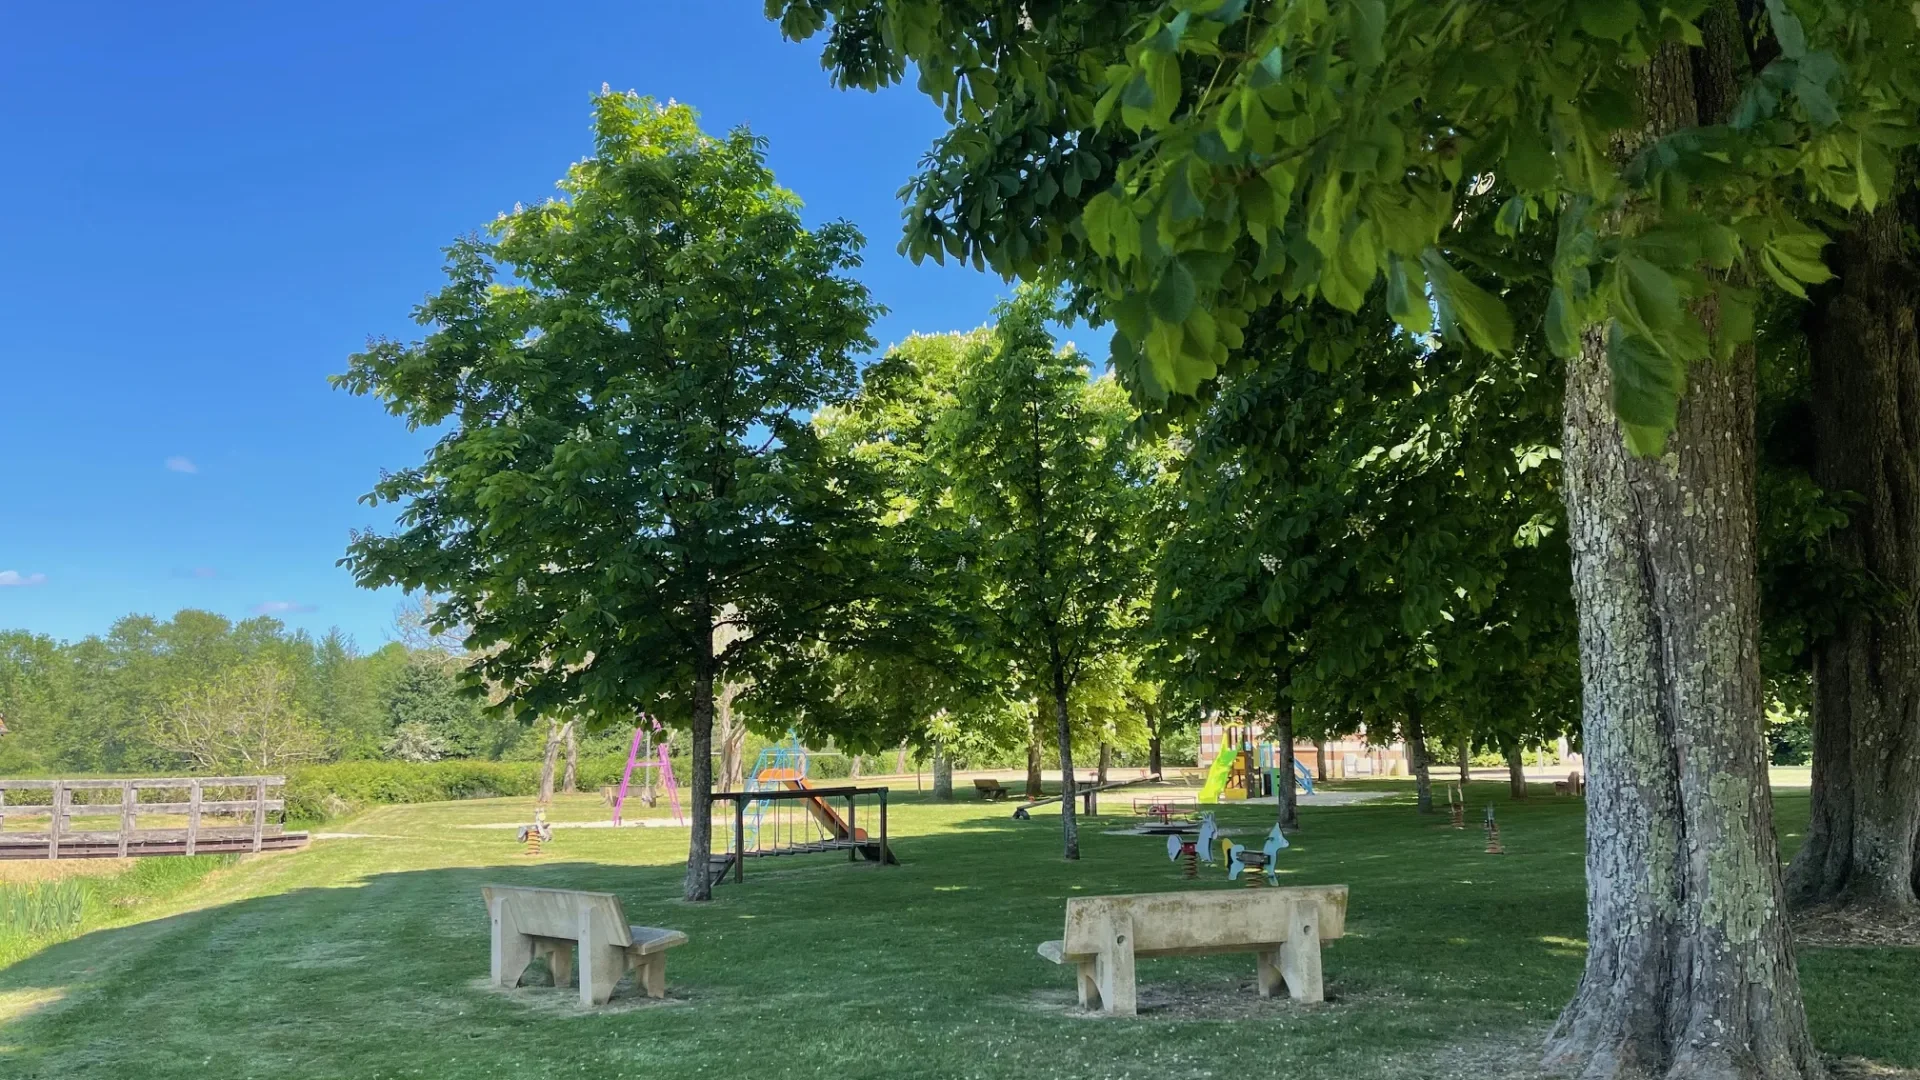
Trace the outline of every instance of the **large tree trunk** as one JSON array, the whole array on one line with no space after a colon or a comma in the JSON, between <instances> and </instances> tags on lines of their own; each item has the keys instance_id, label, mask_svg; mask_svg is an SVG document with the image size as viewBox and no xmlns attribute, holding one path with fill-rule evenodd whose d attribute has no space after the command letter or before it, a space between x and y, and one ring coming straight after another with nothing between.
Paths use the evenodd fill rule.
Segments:
<instances>
[{"instance_id":1,"label":"large tree trunk","mask_svg":"<svg viewBox=\"0 0 1920 1080\"><path fill-rule=\"evenodd\" d=\"M1061 771L1061 812L1064 860L1073 861L1079 858L1076 806L1074 802L1075 785L1068 703L1068 690L1062 665L1056 660L1053 665L1053 697Z\"/></svg>"},{"instance_id":2,"label":"large tree trunk","mask_svg":"<svg viewBox=\"0 0 1920 1080\"><path fill-rule=\"evenodd\" d=\"M1143 710L1145 721L1149 735L1149 756L1148 769L1151 776L1160 777L1163 772L1160 722L1157 709L1154 705L1146 705Z\"/></svg>"},{"instance_id":3,"label":"large tree trunk","mask_svg":"<svg viewBox=\"0 0 1920 1080\"><path fill-rule=\"evenodd\" d=\"M1283 831L1295 831L1299 828L1293 745L1293 703L1287 691L1287 680L1283 674L1276 689L1275 718L1272 735L1279 749L1279 759L1275 778L1276 822Z\"/></svg>"},{"instance_id":4,"label":"large tree trunk","mask_svg":"<svg viewBox=\"0 0 1920 1080\"><path fill-rule=\"evenodd\" d=\"M1527 798L1527 784L1524 769L1524 754L1518 741L1505 744L1503 752L1509 772L1510 798L1514 800L1523 800Z\"/></svg>"},{"instance_id":5,"label":"large tree trunk","mask_svg":"<svg viewBox=\"0 0 1920 1080\"><path fill-rule=\"evenodd\" d=\"M1421 704L1416 697L1409 695L1406 704L1406 719L1405 744L1409 767L1416 781L1416 804L1419 813L1428 814L1434 812L1432 795L1430 758L1426 744Z\"/></svg>"},{"instance_id":6,"label":"large tree trunk","mask_svg":"<svg viewBox=\"0 0 1920 1080\"><path fill-rule=\"evenodd\" d=\"M1823 1075L1809 1037L1784 909L1763 738L1754 544L1753 354L1743 346L1730 361L1694 364L1674 431L1661 458L1636 458L1625 445L1610 405L1611 381L1602 332L1593 330L1568 368L1563 437L1564 481L1582 664L1587 826L1588 955L1582 982L1548 1040L1546 1065L1593 1080L1633 1077L1793 1080ZM1739 28L1727 2L1703 19L1707 48L1663 47L1649 64L1642 100L1653 135L1686 127L1729 108Z\"/></svg>"},{"instance_id":7,"label":"large tree trunk","mask_svg":"<svg viewBox=\"0 0 1920 1080\"><path fill-rule=\"evenodd\" d=\"M550 718L548 734L544 748L542 770L540 776L537 798L537 803L541 805L550 805L554 792L554 777L561 741L559 726Z\"/></svg>"},{"instance_id":8,"label":"large tree trunk","mask_svg":"<svg viewBox=\"0 0 1920 1080\"><path fill-rule=\"evenodd\" d=\"M715 663L710 638L696 651L691 703L691 828L689 857L683 895L687 901L706 901L711 899L712 878L711 855L712 846L713 738Z\"/></svg>"},{"instance_id":9,"label":"large tree trunk","mask_svg":"<svg viewBox=\"0 0 1920 1080\"><path fill-rule=\"evenodd\" d=\"M1839 278L1815 297L1806 324L1811 360L1815 479L1828 491L1859 494L1847 527L1832 538L1831 551L1841 562L1865 571L1898 595L1896 605L1881 611L1855 605L1841 614L1833 633L1813 643L1813 781L1808 836L1787 873L1788 897L1798 905L1833 903L1898 911L1917 904L1916 852L1920 847L1920 337L1916 337L1915 308L1920 292L1905 246L1903 214L1892 204L1860 216L1828 253Z\"/></svg>"},{"instance_id":10,"label":"large tree trunk","mask_svg":"<svg viewBox=\"0 0 1920 1080\"><path fill-rule=\"evenodd\" d=\"M1324 783L1328 777L1328 742L1323 739L1316 743L1315 777L1316 783Z\"/></svg>"},{"instance_id":11,"label":"large tree trunk","mask_svg":"<svg viewBox=\"0 0 1920 1080\"><path fill-rule=\"evenodd\" d=\"M564 726L565 756L565 763L561 789L563 793L577 793L578 759L578 741L574 722L570 721Z\"/></svg>"},{"instance_id":12,"label":"large tree trunk","mask_svg":"<svg viewBox=\"0 0 1920 1080\"><path fill-rule=\"evenodd\" d=\"M1037 800L1043 796L1043 785L1041 764L1043 752L1041 731L1042 715L1040 702L1036 700L1034 718L1030 725L1027 755L1026 797L1030 800Z\"/></svg>"},{"instance_id":13,"label":"large tree trunk","mask_svg":"<svg viewBox=\"0 0 1920 1080\"><path fill-rule=\"evenodd\" d=\"M942 746L935 744L932 754L932 796L937 801L951 801L953 797L953 777L951 760Z\"/></svg>"}]
</instances>

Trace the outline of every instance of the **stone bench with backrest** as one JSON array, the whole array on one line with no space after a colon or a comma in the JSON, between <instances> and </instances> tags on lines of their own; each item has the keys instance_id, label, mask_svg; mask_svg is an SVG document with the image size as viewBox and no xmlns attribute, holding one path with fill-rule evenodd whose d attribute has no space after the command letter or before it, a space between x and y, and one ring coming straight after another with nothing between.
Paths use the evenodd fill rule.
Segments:
<instances>
[{"instance_id":1,"label":"stone bench with backrest","mask_svg":"<svg viewBox=\"0 0 1920 1080\"><path fill-rule=\"evenodd\" d=\"M1348 886L1320 886L1161 893L1070 898L1067 903L1064 938L1039 945L1039 955L1056 963L1076 965L1079 1003L1091 1007L1096 1001L1105 1012L1124 1015L1136 1014L1135 959L1141 957L1249 952L1256 956L1258 994L1269 998L1283 980L1294 1000L1313 1003L1324 999L1320 943L1343 937Z\"/></svg>"},{"instance_id":2,"label":"stone bench with backrest","mask_svg":"<svg viewBox=\"0 0 1920 1080\"><path fill-rule=\"evenodd\" d=\"M568 986L576 953L579 961L579 994L583 1007L605 1004L617 982L628 970L635 971L635 984L647 997L662 998L665 994L665 950L686 943L686 934L673 930L629 925L619 899L614 894L559 889L490 885L482 888L491 924L491 980L494 985L512 988L536 956L547 962L557 988Z\"/></svg>"}]
</instances>

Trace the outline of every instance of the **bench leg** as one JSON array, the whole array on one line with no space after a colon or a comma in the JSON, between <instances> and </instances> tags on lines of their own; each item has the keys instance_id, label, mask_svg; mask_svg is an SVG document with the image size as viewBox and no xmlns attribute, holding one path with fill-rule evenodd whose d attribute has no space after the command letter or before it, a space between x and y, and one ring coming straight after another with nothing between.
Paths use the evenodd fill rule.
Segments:
<instances>
[{"instance_id":1,"label":"bench leg","mask_svg":"<svg viewBox=\"0 0 1920 1080\"><path fill-rule=\"evenodd\" d=\"M1299 1002L1316 1003L1324 1000L1319 928L1319 910L1317 904L1300 904L1295 907L1287 938L1279 951L1280 968L1292 998Z\"/></svg>"},{"instance_id":2,"label":"bench leg","mask_svg":"<svg viewBox=\"0 0 1920 1080\"><path fill-rule=\"evenodd\" d=\"M509 988L516 986L533 957L533 939L503 925L497 914L492 920L491 977L492 985Z\"/></svg>"},{"instance_id":3,"label":"bench leg","mask_svg":"<svg viewBox=\"0 0 1920 1080\"><path fill-rule=\"evenodd\" d=\"M1258 995L1262 998L1270 998L1283 982L1280 966L1282 962L1281 949L1256 954L1257 971L1256 976Z\"/></svg>"},{"instance_id":4,"label":"bench leg","mask_svg":"<svg viewBox=\"0 0 1920 1080\"><path fill-rule=\"evenodd\" d=\"M626 950L619 946L590 945L582 944L579 950L580 972L579 992L582 1005L588 1007L604 1004L610 999L614 986L625 972L628 962Z\"/></svg>"},{"instance_id":5,"label":"bench leg","mask_svg":"<svg viewBox=\"0 0 1920 1080\"><path fill-rule=\"evenodd\" d=\"M1084 1009L1100 1001L1100 996L1095 963L1091 962L1082 962L1076 965L1077 998L1079 1006Z\"/></svg>"},{"instance_id":6,"label":"bench leg","mask_svg":"<svg viewBox=\"0 0 1920 1080\"><path fill-rule=\"evenodd\" d=\"M554 987L565 988L571 985L574 947L572 942L559 939L535 939L533 946L533 955L545 961L551 973Z\"/></svg>"},{"instance_id":7,"label":"bench leg","mask_svg":"<svg viewBox=\"0 0 1920 1080\"><path fill-rule=\"evenodd\" d=\"M665 968L666 954L662 952L635 958L631 962L634 968L636 984L648 998L660 999L665 997Z\"/></svg>"},{"instance_id":8,"label":"bench leg","mask_svg":"<svg viewBox=\"0 0 1920 1080\"><path fill-rule=\"evenodd\" d=\"M1137 1015L1133 929L1131 919L1123 915L1109 924L1105 949L1096 958L1097 984L1103 1010L1114 1015Z\"/></svg>"}]
</instances>

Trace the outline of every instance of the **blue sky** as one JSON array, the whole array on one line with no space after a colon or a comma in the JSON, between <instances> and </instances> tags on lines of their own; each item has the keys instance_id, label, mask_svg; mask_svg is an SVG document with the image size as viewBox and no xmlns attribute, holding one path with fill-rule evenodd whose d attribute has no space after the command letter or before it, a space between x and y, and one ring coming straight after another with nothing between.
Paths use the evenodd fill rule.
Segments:
<instances>
[{"instance_id":1,"label":"blue sky","mask_svg":"<svg viewBox=\"0 0 1920 1080\"><path fill-rule=\"evenodd\" d=\"M912 332L976 327L1005 290L999 279L960 268L916 267L894 252L900 229L896 192L941 126L937 112L909 87L878 95L832 90L813 46L783 42L756 0L622 0L606 3L388 2L11 5L0 42L0 315L0 625L72 639L103 631L119 616L200 607L238 618L265 612L316 632L337 624L369 648L386 640L399 594L361 591L336 564L352 528L384 525L384 514L356 502L383 469L417 461L425 444L372 402L331 390L326 381L371 335L415 336L408 311L439 282L440 248L516 203L545 199L568 164L589 151L588 96L602 84L693 103L710 131L746 124L769 139L772 167L806 202L810 220L852 219L870 238L865 278L890 313L875 330L883 346Z\"/></svg>"}]
</instances>

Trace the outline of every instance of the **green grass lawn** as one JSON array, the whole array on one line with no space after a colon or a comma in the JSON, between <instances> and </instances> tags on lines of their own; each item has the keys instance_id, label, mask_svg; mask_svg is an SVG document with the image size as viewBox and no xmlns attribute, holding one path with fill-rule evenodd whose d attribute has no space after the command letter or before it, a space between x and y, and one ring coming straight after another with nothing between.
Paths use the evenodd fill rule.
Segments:
<instances>
[{"instance_id":1,"label":"green grass lawn","mask_svg":"<svg viewBox=\"0 0 1920 1080\"><path fill-rule=\"evenodd\" d=\"M0 1076L11 1078L372 1078L809 1076L1070 1078L1262 1075L1321 1078L1527 1075L1533 1047L1578 979L1583 949L1580 803L1547 795L1510 805L1499 785L1475 793L1471 826L1488 798L1498 804L1507 856L1486 856L1480 832L1416 816L1400 788L1388 802L1309 809L1293 849L1283 854L1284 883L1351 885L1348 936L1325 949L1329 1003L1307 1007L1255 998L1251 956L1142 960L1142 1015L1128 1021L1090 1017L1073 1009L1072 972L1038 959L1035 944L1060 935L1065 897L1109 892L1231 887L1217 868L1184 882L1158 839L1106 834L1131 822L1122 815L1083 822L1083 860L1060 861L1057 818L1013 822L1008 804L895 802L890 824L902 866L884 869L832 855L753 861L706 906L678 900L686 832L673 829L563 829L542 857L526 859L510 831L461 827L526 819L527 799L382 808L327 827L361 837L318 841L307 851L238 861L191 888L0 969ZM667 1003L620 996L605 1010L581 1012L570 991L487 989L488 931L478 886L494 881L615 891L633 921L685 930L693 940L670 955ZM1816 1037L1827 1053L1920 1067L1920 950L1808 950L1801 960ZM1220 818L1256 841L1271 808L1231 807ZM585 795L557 807L554 821L596 820L605 810ZM1789 846L1806 810L1801 792L1779 798Z\"/></svg>"}]
</instances>

